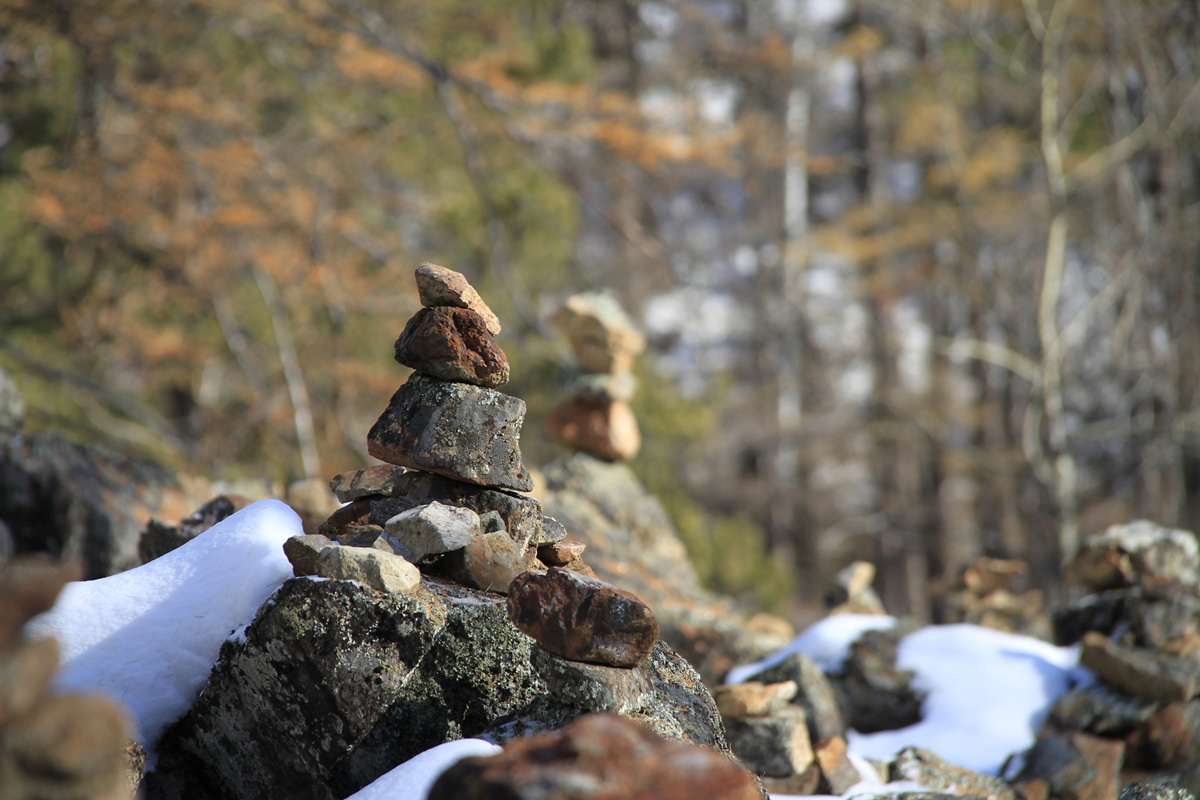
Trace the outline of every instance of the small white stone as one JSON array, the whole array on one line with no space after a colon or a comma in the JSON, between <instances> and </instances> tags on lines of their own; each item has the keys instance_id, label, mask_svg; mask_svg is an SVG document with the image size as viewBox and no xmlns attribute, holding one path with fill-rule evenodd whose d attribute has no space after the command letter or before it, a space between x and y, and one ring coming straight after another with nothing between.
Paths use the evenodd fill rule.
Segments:
<instances>
[{"instance_id":1,"label":"small white stone","mask_svg":"<svg viewBox=\"0 0 1200 800\"><path fill-rule=\"evenodd\" d=\"M323 549L317 561L317 575L332 579L357 581L381 592L407 594L415 590L420 582L420 572L413 564L401 557L373 548L333 545Z\"/></svg>"},{"instance_id":2,"label":"small white stone","mask_svg":"<svg viewBox=\"0 0 1200 800\"><path fill-rule=\"evenodd\" d=\"M481 531L480 516L470 509L453 506L434 501L405 511L386 521L385 530L407 550L406 556L416 564L429 556L453 551L462 548L479 536Z\"/></svg>"}]
</instances>

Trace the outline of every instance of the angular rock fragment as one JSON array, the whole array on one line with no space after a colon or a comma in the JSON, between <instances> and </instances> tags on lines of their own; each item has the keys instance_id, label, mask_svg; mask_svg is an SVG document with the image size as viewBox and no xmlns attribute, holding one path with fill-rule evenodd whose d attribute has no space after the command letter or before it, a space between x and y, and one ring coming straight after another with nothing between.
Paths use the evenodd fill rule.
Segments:
<instances>
[{"instance_id":1,"label":"angular rock fragment","mask_svg":"<svg viewBox=\"0 0 1200 800\"><path fill-rule=\"evenodd\" d=\"M1085 634L1079 663L1095 672L1104 682L1128 694L1146 699L1165 702L1186 700L1196 695L1200 688L1200 662L1193 658L1177 656L1145 648L1132 647L1112 641L1102 634L1093 632Z\"/></svg>"},{"instance_id":2,"label":"angular rock fragment","mask_svg":"<svg viewBox=\"0 0 1200 800\"><path fill-rule=\"evenodd\" d=\"M1200 699L1187 702L1172 702L1161 707L1140 727L1127 737L1128 748L1127 761L1129 766L1147 769L1162 769L1200 762Z\"/></svg>"},{"instance_id":3,"label":"angular rock fragment","mask_svg":"<svg viewBox=\"0 0 1200 800\"><path fill-rule=\"evenodd\" d=\"M1079 791L1096 777L1096 770L1075 744L1067 733L1049 732L1040 737L1026 753L1024 765L1020 772L1011 782L1017 786L1035 780L1044 782L1050 795L1057 797L1077 797Z\"/></svg>"},{"instance_id":4,"label":"angular rock fragment","mask_svg":"<svg viewBox=\"0 0 1200 800\"><path fill-rule=\"evenodd\" d=\"M533 567L535 559L535 551L530 548L523 547L512 539L506 532L500 531L479 536L467 544L464 550L464 566L471 583L478 588L503 594L508 593L510 584L518 576Z\"/></svg>"},{"instance_id":5,"label":"angular rock fragment","mask_svg":"<svg viewBox=\"0 0 1200 800\"><path fill-rule=\"evenodd\" d=\"M519 449L519 434L525 411L525 401L486 388L440 380L415 373L393 396L388 407L368 434L368 451L375 457L393 464L437 473L453 479L486 486L528 491L533 488L533 483L521 460Z\"/></svg>"},{"instance_id":6,"label":"angular rock fragment","mask_svg":"<svg viewBox=\"0 0 1200 800\"><path fill-rule=\"evenodd\" d=\"M1020 800L1017 792L1004 780L950 764L929 750L910 746L899 751L889 764L888 781L912 781L933 790L984 797L988 800Z\"/></svg>"},{"instance_id":7,"label":"angular rock fragment","mask_svg":"<svg viewBox=\"0 0 1200 800\"><path fill-rule=\"evenodd\" d=\"M583 716L560 731L509 743L503 752L491 757L464 758L440 776L429 793L430 800L532 800L551 797L571 798L575 800L695 800L699 798L721 798L725 800L757 800L761 797L752 777L741 766L713 751L661 738L624 718L606 713Z\"/></svg>"},{"instance_id":8,"label":"angular rock fragment","mask_svg":"<svg viewBox=\"0 0 1200 800\"><path fill-rule=\"evenodd\" d=\"M206 503L191 514L180 521L178 525L169 525L152 518L137 541L138 555L142 563L146 563L176 549L235 512L239 509L238 501L225 495L219 495Z\"/></svg>"},{"instance_id":9,"label":"angular rock fragment","mask_svg":"<svg viewBox=\"0 0 1200 800\"><path fill-rule=\"evenodd\" d=\"M608 461L624 461L633 458L640 448L641 440L636 418L627 402L598 402L584 398L576 397L554 410L547 419L547 428L558 441L569 448L587 453Z\"/></svg>"},{"instance_id":10,"label":"angular rock fragment","mask_svg":"<svg viewBox=\"0 0 1200 800\"><path fill-rule=\"evenodd\" d=\"M401 555L416 564L431 556L449 552L465 547L480 535L480 517L469 509L446 505L436 501L409 509L389 519L384 530L402 546Z\"/></svg>"},{"instance_id":11,"label":"angular rock fragment","mask_svg":"<svg viewBox=\"0 0 1200 800\"><path fill-rule=\"evenodd\" d=\"M337 580L354 580L365 584L375 590L392 594L407 594L415 590L420 583L420 574L416 567L403 557L372 548L340 546L329 546L322 551L316 563L316 575Z\"/></svg>"},{"instance_id":12,"label":"angular rock fragment","mask_svg":"<svg viewBox=\"0 0 1200 800\"><path fill-rule=\"evenodd\" d=\"M629 714L644 708L652 701L650 696L655 685L647 670L641 668L629 669L569 660L558 657L539 647L531 649L531 663L558 700L584 713L608 712L620 714Z\"/></svg>"},{"instance_id":13,"label":"angular rock fragment","mask_svg":"<svg viewBox=\"0 0 1200 800\"><path fill-rule=\"evenodd\" d=\"M1087 732L1098 736L1123 737L1146 722L1159 707L1160 703L1119 693L1101 683L1097 683L1069 691L1059 696L1052 708L1048 720L1051 725L1062 730Z\"/></svg>"},{"instance_id":14,"label":"angular rock fragment","mask_svg":"<svg viewBox=\"0 0 1200 800\"><path fill-rule=\"evenodd\" d=\"M337 474L330 482L330 488L341 502L346 503L365 497L376 496L391 496L396 490L397 483L404 474L405 469L391 464L382 464L363 469Z\"/></svg>"},{"instance_id":15,"label":"angular rock fragment","mask_svg":"<svg viewBox=\"0 0 1200 800\"><path fill-rule=\"evenodd\" d=\"M372 500L368 498L363 498L353 501L333 512L319 527L319 533L332 539L336 539L336 532L350 526L358 526L368 524Z\"/></svg>"},{"instance_id":16,"label":"angular rock fragment","mask_svg":"<svg viewBox=\"0 0 1200 800\"><path fill-rule=\"evenodd\" d=\"M793 653L778 664L756 674L754 678L763 683L794 682L799 688L792 702L805 710L811 739L816 743L837 736L845 736L846 723L830 680L812 660L803 654Z\"/></svg>"},{"instance_id":17,"label":"angular rock fragment","mask_svg":"<svg viewBox=\"0 0 1200 800\"><path fill-rule=\"evenodd\" d=\"M602 581L553 566L545 573L527 572L517 577L509 587L508 608L510 618L518 629L530 636L551 653L567 659L630 668L641 663L657 641L659 627L652 611L635 595Z\"/></svg>"},{"instance_id":18,"label":"angular rock fragment","mask_svg":"<svg viewBox=\"0 0 1200 800\"><path fill-rule=\"evenodd\" d=\"M333 544L328 537L318 534L291 537L284 542L283 549L286 556L293 567L293 571L296 576L307 576L317 574L317 562L322 551Z\"/></svg>"},{"instance_id":19,"label":"angular rock fragment","mask_svg":"<svg viewBox=\"0 0 1200 800\"><path fill-rule=\"evenodd\" d=\"M909 631L902 624L892 628L868 631L853 643L842 674L830 678L850 727L864 733L904 728L921 720L921 707L926 694L912 686L913 671L899 669L896 664L899 641Z\"/></svg>"},{"instance_id":20,"label":"angular rock fragment","mask_svg":"<svg viewBox=\"0 0 1200 800\"><path fill-rule=\"evenodd\" d=\"M1151 780L1144 780L1131 783L1123 788L1119 796L1119 800L1196 800L1196 795L1184 788L1176 784Z\"/></svg>"},{"instance_id":21,"label":"angular rock fragment","mask_svg":"<svg viewBox=\"0 0 1200 800\"><path fill-rule=\"evenodd\" d=\"M363 525L347 526L338 530L336 540L337 544L360 547L375 547L390 552L396 552L396 548L387 541L387 535L385 529L378 525L369 524Z\"/></svg>"},{"instance_id":22,"label":"angular rock fragment","mask_svg":"<svg viewBox=\"0 0 1200 800\"><path fill-rule=\"evenodd\" d=\"M566 567L570 563L580 559L586 548L585 544L578 542L562 541L555 543L538 546L538 558L548 566Z\"/></svg>"},{"instance_id":23,"label":"angular rock fragment","mask_svg":"<svg viewBox=\"0 0 1200 800\"><path fill-rule=\"evenodd\" d=\"M394 346L395 361L430 376L449 381L459 381L494 388L508 382L510 371L508 361L502 349L495 343L482 318L472 310L464 308L438 307L421 309L409 321Z\"/></svg>"},{"instance_id":24,"label":"angular rock fragment","mask_svg":"<svg viewBox=\"0 0 1200 800\"><path fill-rule=\"evenodd\" d=\"M824 793L838 795L845 793L849 788L868 778L848 757L848 747L844 738L836 736L814 745L814 755L821 772L821 779L818 790Z\"/></svg>"},{"instance_id":25,"label":"angular rock fragment","mask_svg":"<svg viewBox=\"0 0 1200 800\"><path fill-rule=\"evenodd\" d=\"M713 691L714 699L723 717L727 719L731 717L766 716L774 713L787 706L789 701L797 695L798 687L795 681L790 681L768 684L752 681L737 684L718 686Z\"/></svg>"},{"instance_id":26,"label":"angular rock fragment","mask_svg":"<svg viewBox=\"0 0 1200 800\"><path fill-rule=\"evenodd\" d=\"M803 773L814 762L814 752L810 740L803 710L795 706L789 706L766 716L725 718L727 739L734 754L754 773L767 777L784 778Z\"/></svg>"},{"instance_id":27,"label":"angular rock fragment","mask_svg":"<svg viewBox=\"0 0 1200 800\"><path fill-rule=\"evenodd\" d=\"M470 309L480 316L489 332L494 335L501 331L500 321L461 273L430 263L424 263L414 271L421 304L428 308L447 306Z\"/></svg>"},{"instance_id":28,"label":"angular rock fragment","mask_svg":"<svg viewBox=\"0 0 1200 800\"><path fill-rule=\"evenodd\" d=\"M420 503L437 500L442 503L471 509L481 516L491 511L499 513L509 534L514 540L531 545L549 544L565 537L566 531L561 525L544 523L542 505L538 500L511 492L468 484L429 472L410 471L402 479L399 490L409 502Z\"/></svg>"}]
</instances>

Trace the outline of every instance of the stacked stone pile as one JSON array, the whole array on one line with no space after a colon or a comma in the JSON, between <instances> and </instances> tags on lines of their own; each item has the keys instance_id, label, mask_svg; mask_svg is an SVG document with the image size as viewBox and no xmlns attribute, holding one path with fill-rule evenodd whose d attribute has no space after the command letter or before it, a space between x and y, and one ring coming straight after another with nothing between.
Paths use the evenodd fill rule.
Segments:
<instances>
[{"instance_id":1,"label":"stacked stone pile","mask_svg":"<svg viewBox=\"0 0 1200 800\"><path fill-rule=\"evenodd\" d=\"M50 608L65 582L79 577L77 571L30 559L18 559L0 569L0 796L9 800L116 800L131 797L139 779L145 753L130 741L131 727L124 713L107 699L96 695L53 692L49 686L60 661L57 642L51 638L27 640L21 631L27 620Z\"/></svg>"},{"instance_id":2,"label":"stacked stone pile","mask_svg":"<svg viewBox=\"0 0 1200 800\"><path fill-rule=\"evenodd\" d=\"M612 295L605 293L587 293L571 296L550 320L565 332L581 370L572 376L568 387L571 397L549 415L547 422L548 430L560 443L573 450L587 453L607 461L626 461L636 455L641 443L637 422L629 402L636 388L636 380L631 371L635 358L645 347L644 337L638 332Z\"/></svg>"},{"instance_id":3,"label":"stacked stone pile","mask_svg":"<svg viewBox=\"0 0 1200 800\"><path fill-rule=\"evenodd\" d=\"M656 778L636 786L690 785L697 796L725 796L732 785L759 797L754 778L731 760L717 708L694 668L659 640L656 616L637 596L595 578L581 559L583 544L564 541L565 528L543 514L517 448L525 403L494 390L508 378L507 359L491 338L500 325L460 274L425 264L416 272L423 305L396 343L396 359L418 371L402 386L368 436L370 452L389 463L335 476L329 485L343 505L320 525L320 533L294 537L284 547L297 576L317 575L334 580L287 580L238 639L226 642L205 690L184 718L167 730L157 746L158 766L144 785L150 799L257 799L289 794L317 798L344 797L410 757L450 739L484 735L506 742L526 733L557 729L585 715L611 713L640 723L633 735L624 722L592 722L563 737L595 751L597 769L641 769L645 744L664 760ZM637 752L620 751L621 742L631 743Z\"/></svg>"},{"instance_id":4,"label":"stacked stone pile","mask_svg":"<svg viewBox=\"0 0 1200 800\"><path fill-rule=\"evenodd\" d=\"M526 494L534 485L520 455L519 436L526 409L523 401L495 390L510 378L508 359L493 337L502 329L496 316L461 274L433 264L422 264L415 272L422 308L409 320L394 346L396 361L416 371L399 389L368 434L368 451L386 464L335 476L329 486L344 505L321 525L317 534L290 541L287 550L297 573L360 580L383 592L411 592L419 583L422 570L477 588L505 594L514 577L530 569L545 569L547 563L590 573L580 559L581 547L559 544L566 534L562 526L543 515L540 503Z\"/></svg>"},{"instance_id":5,"label":"stacked stone pile","mask_svg":"<svg viewBox=\"0 0 1200 800\"><path fill-rule=\"evenodd\" d=\"M1141 521L1111 528L1085 545L1071 564L1068 577L1088 590L1087 596L1053 612L1054 637L1059 644L1081 643L1080 663L1094 673L1100 681L1064 694L1053 707L1047 725L1018 781L1032 800L1047 796L1086 800L1113 796L1124 778L1142 771L1175 770L1175 779L1194 791L1200 787L1200 548L1193 533Z\"/></svg>"}]
</instances>

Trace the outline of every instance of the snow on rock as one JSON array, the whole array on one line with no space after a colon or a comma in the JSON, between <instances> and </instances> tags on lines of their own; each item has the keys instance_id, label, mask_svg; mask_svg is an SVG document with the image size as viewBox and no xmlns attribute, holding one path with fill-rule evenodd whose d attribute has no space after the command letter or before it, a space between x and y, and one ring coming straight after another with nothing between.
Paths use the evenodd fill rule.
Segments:
<instances>
[{"instance_id":1,"label":"snow on rock","mask_svg":"<svg viewBox=\"0 0 1200 800\"><path fill-rule=\"evenodd\" d=\"M848 740L853 751L870 758L886 758L908 744L928 748L950 763L989 774L998 774L1007 755L1030 748L1046 715L1055 700L1074 684L1079 648L1057 647L1033 638L965 624L924 627L901 640L897 661L898 667L915 671L914 687L930 693L922 707L923 721L907 728L864 735L852 733Z\"/></svg>"},{"instance_id":2,"label":"snow on rock","mask_svg":"<svg viewBox=\"0 0 1200 800\"><path fill-rule=\"evenodd\" d=\"M923 721L902 729L866 734L849 731L848 740L852 752L863 757L887 760L903 747L913 745L930 749L948 762L985 773L998 774L1007 756L1031 746L1046 714L1058 696L1086 677L1078 666L1078 648L1057 647L1036 639L966 624L929 626L905 636L900 643L896 666L915 672L913 687L929 693L922 707ZM868 630L893 627L894 618L850 614L830 617L808 628L784 648L761 661L730 670L727 683L742 682L794 653L804 653L826 672L839 672L853 641Z\"/></svg>"},{"instance_id":3,"label":"snow on rock","mask_svg":"<svg viewBox=\"0 0 1200 800\"><path fill-rule=\"evenodd\" d=\"M54 636L59 641L62 664L54 683L62 689L99 691L119 700L135 718L143 744L152 745L165 728L186 712L204 686L223 642L247 624L274 590L293 573L281 547L287 538L303 533L299 517L285 503L265 499L235 513L181 547L138 568L97 580L67 584L53 608L31 622L28 631L32 637Z\"/></svg>"},{"instance_id":4,"label":"snow on rock","mask_svg":"<svg viewBox=\"0 0 1200 800\"><path fill-rule=\"evenodd\" d=\"M461 759L473 756L489 756L501 752L499 746L481 739L469 738L448 742L425 751L394 768L351 796L346 800L426 800L429 790L444 771Z\"/></svg>"}]
</instances>

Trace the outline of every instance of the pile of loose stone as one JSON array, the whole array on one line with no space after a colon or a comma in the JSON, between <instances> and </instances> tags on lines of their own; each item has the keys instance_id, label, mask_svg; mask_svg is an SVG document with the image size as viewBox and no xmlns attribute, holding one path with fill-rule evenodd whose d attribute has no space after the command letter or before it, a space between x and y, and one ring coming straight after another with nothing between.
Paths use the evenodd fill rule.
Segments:
<instances>
[{"instance_id":1,"label":"pile of loose stone","mask_svg":"<svg viewBox=\"0 0 1200 800\"><path fill-rule=\"evenodd\" d=\"M128 740L132 728L126 714L108 699L99 695L66 693L52 689L51 682L59 665L59 647L53 638L28 639L21 630L30 619L52 607L66 581L80 578L77 570L32 559L17 559L0 568L0 796L10 800L47 800L85 798L108 800L129 797L145 760L145 752Z\"/></svg>"},{"instance_id":2,"label":"pile of loose stone","mask_svg":"<svg viewBox=\"0 0 1200 800\"><path fill-rule=\"evenodd\" d=\"M1068 573L1090 593L1053 613L1054 636L1058 644L1081 644L1080 663L1100 680L1060 696L1034 749L1027 756L1025 770L1015 780L1029 798L1054 797L1085 798L1111 796L1123 780L1146 771L1174 771L1173 780L1194 792L1200 789L1200 551L1195 534L1143 521L1113 527L1081 548Z\"/></svg>"},{"instance_id":3,"label":"pile of loose stone","mask_svg":"<svg viewBox=\"0 0 1200 800\"><path fill-rule=\"evenodd\" d=\"M586 453L607 461L626 461L636 455L642 441L635 416L629 403L636 389L636 380L631 371L636 357L645 347L645 342L612 294L597 292L574 295L569 298L550 320L566 333L580 368L569 380L570 398L551 413L547 420L548 431L561 443L572 450Z\"/></svg>"},{"instance_id":4,"label":"pile of loose stone","mask_svg":"<svg viewBox=\"0 0 1200 800\"><path fill-rule=\"evenodd\" d=\"M582 560L583 544L564 541L565 528L542 513L541 503L525 494L534 487L518 451L525 402L495 390L509 379L508 359L493 338L501 329L496 316L459 272L425 263L415 271L422 308L409 321L395 344L395 360L414 370L368 434L368 451L386 464L336 475L329 485L343 505L322 524L318 534L292 538L284 546L296 574L357 580L384 592L411 593L424 575L506 595L512 622L550 653L564 659L633 668L643 661L658 639L658 625L651 610L634 595L597 579ZM628 369L629 358L607 363Z\"/></svg>"}]
</instances>

